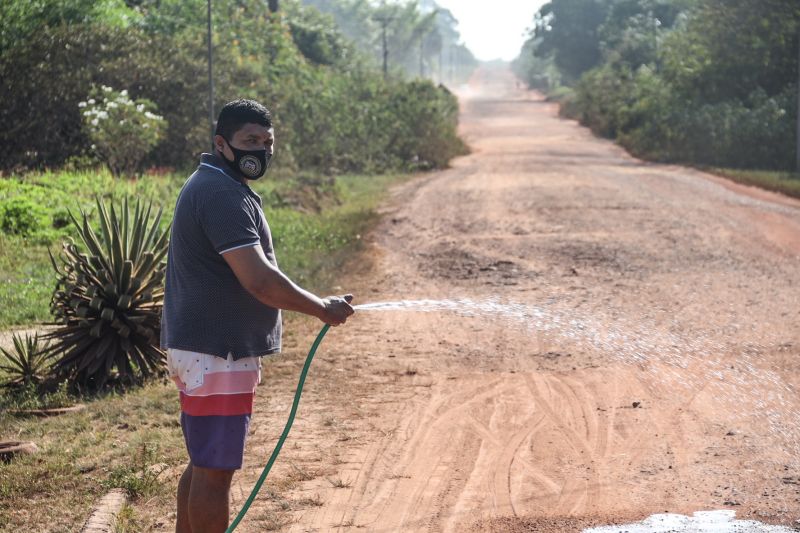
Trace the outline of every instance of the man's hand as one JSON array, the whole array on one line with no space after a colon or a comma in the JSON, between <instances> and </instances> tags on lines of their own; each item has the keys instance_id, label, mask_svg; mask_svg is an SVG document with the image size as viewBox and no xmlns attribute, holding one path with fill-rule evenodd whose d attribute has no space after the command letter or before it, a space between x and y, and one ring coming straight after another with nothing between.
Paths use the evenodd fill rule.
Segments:
<instances>
[{"instance_id":1,"label":"man's hand","mask_svg":"<svg viewBox=\"0 0 800 533\"><path fill-rule=\"evenodd\" d=\"M354 314L354 310L350 303L353 299L353 295L349 294L342 297L336 296L331 296L323 299L324 306L324 310L318 318L324 322L332 326L337 326L345 323L348 317Z\"/></svg>"}]
</instances>

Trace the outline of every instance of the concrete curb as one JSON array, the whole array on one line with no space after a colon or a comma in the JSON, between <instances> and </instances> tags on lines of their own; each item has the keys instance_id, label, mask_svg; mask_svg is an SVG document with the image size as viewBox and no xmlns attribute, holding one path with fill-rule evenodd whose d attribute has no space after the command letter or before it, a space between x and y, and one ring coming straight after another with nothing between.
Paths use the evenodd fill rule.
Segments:
<instances>
[{"instance_id":1,"label":"concrete curb","mask_svg":"<svg viewBox=\"0 0 800 533\"><path fill-rule=\"evenodd\" d=\"M0 444L0 461L9 462L18 454L33 454L38 452L39 450L38 446L33 442L27 441L2 441Z\"/></svg>"},{"instance_id":2,"label":"concrete curb","mask_svg":"<svg viewBox=\"0 0 800 533\"><path fill-rule=\"evenodd\" d=\"M111 533L115 525L116 517L128 500L127 493L124 489L113 489L104 496L98 503L81 530L81 533Z\"/></svg>"},{"instance_id":3,"label":"concrete curb","mask_svg":"<svg viewBox=\"0 0 800 533\"><path fill-rule=\"evenodd\" d=\"M86 404L78 404L67 407L36 409L14 409L9 411L9 413L18 416L30 416L45 417L56 416L81 411L86 408Z\"/></svg>"}]
</instances>

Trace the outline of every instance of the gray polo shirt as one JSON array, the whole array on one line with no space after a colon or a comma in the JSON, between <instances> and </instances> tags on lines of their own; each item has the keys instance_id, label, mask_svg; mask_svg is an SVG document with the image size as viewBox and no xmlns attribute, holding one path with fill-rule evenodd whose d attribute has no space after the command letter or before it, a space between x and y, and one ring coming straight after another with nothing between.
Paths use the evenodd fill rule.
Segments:
<instances>
[{"instance_id":1,"label":"gray polo shirt","mask_svg":"<svg viewBox=\"0 0 800 533\"><path fill-rule=\"evenodd\" d=\"M230 352L234 359L278 353L281 345L281 310L262 304L242 286L222 256L225 252L247 246L261 246L268 261L277 266L269 227L262 211L261 197L249 187L232 177L232 172L218 155L202 154L199 167L187 180L178 196L171 231L167 261L165 293L161 324L160 347L195 351L226 358Z\"/></svg>"}]
</instances>

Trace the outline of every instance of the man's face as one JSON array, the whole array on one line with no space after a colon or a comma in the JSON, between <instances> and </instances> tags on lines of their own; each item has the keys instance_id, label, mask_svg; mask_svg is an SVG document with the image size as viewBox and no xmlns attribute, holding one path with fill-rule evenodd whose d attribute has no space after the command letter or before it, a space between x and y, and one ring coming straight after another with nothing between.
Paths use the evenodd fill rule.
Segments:
<instances>
[{"instance_id":1,"label":"man's face","mask_svg":"<svg viewBox=\"0 0 800 533\"><path fill-rule=\"evenodd\" d=\"M234 133L233 137L230 140L230 144L235 147L242 150L255 150L266 149L268 154L273 154L274 148L274 129L253 123L248 123ZM222 136L216 134L215 139L215 144L219 152L223 154L227 160L234 160L234 154Z\"/></svg>"}]
</instances>

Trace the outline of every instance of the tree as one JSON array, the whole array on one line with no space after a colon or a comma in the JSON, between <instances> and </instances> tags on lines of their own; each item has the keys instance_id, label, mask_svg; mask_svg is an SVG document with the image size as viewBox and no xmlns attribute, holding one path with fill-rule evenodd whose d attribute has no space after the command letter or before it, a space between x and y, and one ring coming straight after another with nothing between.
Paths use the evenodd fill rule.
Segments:
<instances>
[{"instance_id":1,"label":"tree","mask_svg":"<svg viewBox=\"0 0 800 533\"><path fill-rule=\"evenodd\" d=\"M734 98L746 99L756 90L763 90L768 95L775 95L797 81L797 36L800 25L800 4L795 0L762 0L756 3L749 0L701 0L690 13L686 25L673 33L666 39L664 55L666 79L675 85L678 91L693 98L701 98L706 101L717 102Z\"/></svg>"},{"instance_id":2,"label":"tree","mask_svg":"<svg viewBox=\"0 0 800 533\"><path fill-rule=\"evenodd\" d=\"M541 8L535 15L533 31L533 37L539 39L539 43L535 50L535 54L540 57L552 56L556 65L563 74L566 83L574 83L585 72L601 63L602 57L601 49L600 30L606 20L611 0L554 0Z\"/></svg>"},{"instance_id":3,"label":"tree","mask_svg":"<svg viewBox=\"0 0 800 533\"><path fill-rule=\"evenodd\" d=\"M312 7L333 17L342 34L354 43L354 47L375 65L381 66L383 62L383 31L385 23L389 69L396 76L417 76L422 69L431 77L436 73L449 73L456 68L458 78L463 79L472 71L477 63L471 52L460 43L460 35L456 29L458 22L449 10L439 7L434 0L371 3L367 0L302 0L305 6Z\"/></svg>"},{"instance_id":4,"label":"tree","mask_svg":"<svg viewBox=\"0 0 800 533\"><path fill-rule=\"evenodd\" d=\"M647 64L653 65L657 62L660 44L664 37L674 26L680 14L688 8L688 0L615 0L609 7L606 19L599 31L604 61L614 64L622 64L634 69Z\"/></svg>"}]
</instances>

